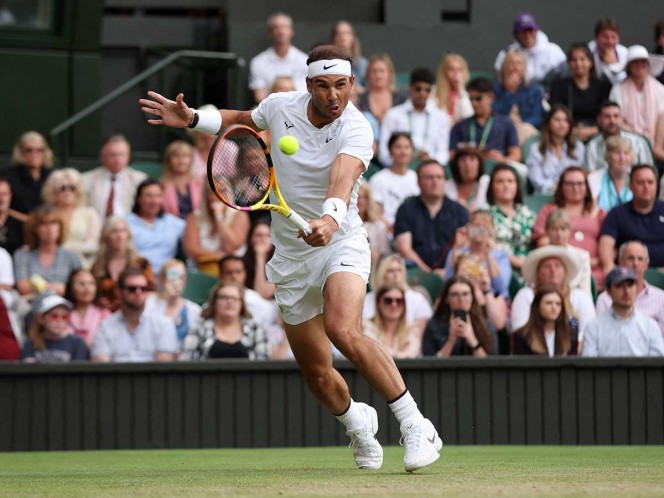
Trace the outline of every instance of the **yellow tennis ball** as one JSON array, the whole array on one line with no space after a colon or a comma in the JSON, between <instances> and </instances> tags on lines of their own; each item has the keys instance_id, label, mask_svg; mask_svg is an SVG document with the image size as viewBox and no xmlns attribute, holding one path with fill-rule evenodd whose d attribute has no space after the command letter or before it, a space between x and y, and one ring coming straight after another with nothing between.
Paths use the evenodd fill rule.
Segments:
<instances>
[{"instance_id":1,"label":"yellow tennis ball","mask_svg":"<svg viewBox=\"0 0 664 498\"><path fill-rule=\"evenodd\" d=\"M291 135L283 135L279 140L278 145L280 150L284 153L288 155L292 155L296 153L299 148L299 144L297 139Z\"/></svg>"}]
</instances>

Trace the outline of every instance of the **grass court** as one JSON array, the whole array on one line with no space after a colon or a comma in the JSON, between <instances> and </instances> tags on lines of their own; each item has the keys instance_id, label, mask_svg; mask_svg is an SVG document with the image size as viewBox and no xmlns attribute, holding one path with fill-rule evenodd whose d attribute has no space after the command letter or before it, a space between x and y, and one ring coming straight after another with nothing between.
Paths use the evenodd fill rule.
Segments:
<instances>
[{"instance_id":1,"label":"grass court","mask_svg":"<svg viewBox=\"0 0 664 498\"><path fill-rule=\"evenodd\" d=\"M458 446L443 448L440 461L423 471L408 475L403 469L401 447L385 447L385 463L380 471L359 471L354 466L350 449L341 447L327 448L114 451L9 453L0 453L0 497L213 497L344 497L349 496L412 497L443 496L447 498L473 496L544 497L556 496L577 497L664 497L664 446L598 446L588 447L558 446Z\"/></svg>"}]
</instances>

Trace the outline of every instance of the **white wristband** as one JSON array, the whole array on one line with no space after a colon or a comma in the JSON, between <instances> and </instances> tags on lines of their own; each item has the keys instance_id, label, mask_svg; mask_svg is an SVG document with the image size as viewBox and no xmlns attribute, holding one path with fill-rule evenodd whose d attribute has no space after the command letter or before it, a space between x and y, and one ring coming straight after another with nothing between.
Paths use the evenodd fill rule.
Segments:
<instances>
[{"instance_id":1,"label":"white wristband","mask_svg":"<svg viewBox=\"0 0 664 498\"><path fill-rule=\"evenodd\" d=\"M333 218L336 222L339 227L345 218L348 210L346 203L340 198L329 198L324 201L323 206L323 211L321 216L328 215Z\"/></svg>"},{"instance_id":2,"label":"white wristband","mask_svg":"<svg viewBox=\"0 0 664 498\"><path fill-rule=\"evenodd\" d=\"M191 128L195 131L210 134L217 134L221 128L222 120L221 112L217 110L198 110L194 111L198 116L198 122Z\"/></svg>"}]
</instances>

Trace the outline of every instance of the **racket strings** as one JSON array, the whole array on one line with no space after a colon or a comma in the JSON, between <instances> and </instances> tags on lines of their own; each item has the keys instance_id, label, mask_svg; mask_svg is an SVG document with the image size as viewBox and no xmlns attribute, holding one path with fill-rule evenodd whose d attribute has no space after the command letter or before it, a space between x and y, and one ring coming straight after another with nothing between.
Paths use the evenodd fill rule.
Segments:
<instances>
[{"instance_id":1,"label":"racket strings","mask_svg":"<svg viewBox=\"0 0 664 498\"><path fill-rule=\"evenodd\" d=\"M253 133L247 130L231 130L224 139L219 140L212 159L212 173L217 190L226 203L239 207L249 207L256 204L265 197L270 185L270 172L264 149L256 139Z\"/></svg>"}]
</instances>

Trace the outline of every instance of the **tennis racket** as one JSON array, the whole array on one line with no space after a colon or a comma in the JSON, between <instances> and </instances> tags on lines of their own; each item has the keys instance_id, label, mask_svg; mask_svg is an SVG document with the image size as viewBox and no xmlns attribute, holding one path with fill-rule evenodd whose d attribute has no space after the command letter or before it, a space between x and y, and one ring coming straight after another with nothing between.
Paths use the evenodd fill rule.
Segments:
<instances>
[{"instance_id":1,"label":"tennis racket","mask_svg":"<svg viewBox=\"0 0 664 498\"><path fill-rule=\"evenodd\" d=\"M287 205L280 191L274 171L271 157L268 148L255 130L243 125L236 125L229 128L215 139L208 158L207 170L209 185L220 200L233 209L244 211L266 210L275 211L286 217L307 236L313 232L309 223ZM271 190L274 190L278 204L266 204Z\"/></svg>"}]
</instances>

